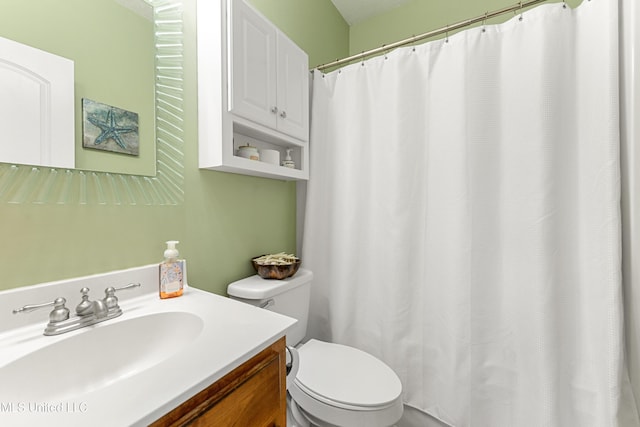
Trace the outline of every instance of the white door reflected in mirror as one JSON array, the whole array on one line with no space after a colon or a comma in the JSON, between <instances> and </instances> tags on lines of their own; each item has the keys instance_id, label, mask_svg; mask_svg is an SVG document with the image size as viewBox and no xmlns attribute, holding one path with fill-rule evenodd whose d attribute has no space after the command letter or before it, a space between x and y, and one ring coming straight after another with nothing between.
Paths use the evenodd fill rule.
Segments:
<instances>
[{"instance_id":1,"label":"white door reflected in mirror","mask_svg":"<svg viewBox=\"0 0 640 427\"><path fill-rule=\"evenodd\" d=\"M74 61L4 38L0 37L0 151L3 162L71 169L75 167L74 134Z\"/></svg>"}]
</instances>

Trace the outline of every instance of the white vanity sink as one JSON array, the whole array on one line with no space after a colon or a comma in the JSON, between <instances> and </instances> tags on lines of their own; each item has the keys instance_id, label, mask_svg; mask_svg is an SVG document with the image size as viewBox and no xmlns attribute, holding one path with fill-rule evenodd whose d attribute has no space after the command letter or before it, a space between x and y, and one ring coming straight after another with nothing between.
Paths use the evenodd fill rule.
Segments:
<instances>
[{"instance_id":1,"label":"white vanity sink","mask_svg":"<svg viewBox=\"0 0 640 427\"><path fill-rule=\"evenodd\" d=\"M130 318L91 329L37 349L0 368L0 376L2 387L0 391L0 400L5 401L13 399L26 400L66 399L75 398L94 391L153 367L180 351L203 331L203 321L198 316L183 312L165 312Z\"/></svg>"},{"instance_id":2,"label":"white vanity sink","mask_svg":"<svg viewBox=\"0 0 640 427\"><path fill-rule=\"evenodd\" d=\"M282 335L296 320L190 287L182 297L160 301L157 295L157 265L107 274L0 292L0 425L25 426L41 425L56 426L84 424L95 426L147 425L250 358ZM12 309L28 304L43 302L62 296L68 300L67 307L72 310L80 300L79 289L84 286L91 287L91 300L103 297L104 287L127 284L132 281L142 283L141 289L119 293L122 316L98 324L57 336L42 336L50 308L23 315L11 315Z\"/></svg>"}]
</instances>

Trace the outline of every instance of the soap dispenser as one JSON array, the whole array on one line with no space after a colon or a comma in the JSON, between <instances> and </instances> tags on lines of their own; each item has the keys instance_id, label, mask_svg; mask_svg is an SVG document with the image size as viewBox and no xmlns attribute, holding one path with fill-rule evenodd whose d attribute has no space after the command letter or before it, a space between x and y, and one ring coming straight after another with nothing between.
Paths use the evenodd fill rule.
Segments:
<instances>
[{"instance_id":1,"label":"soap dispenser","mask_svg":"<svg viewBox=\"0 0 640 427\"><path fill-rule=\"evenodd\" d=\"M164 252L164 260L159 267L159 294L161 299L165 299L169 298L178 297L183 295L185 275L185 261L178 259L179 252L176 248L177 241L166 241L167 248Z\"/></svg>"},{"instance_id":2,"label":"soap dispenser","mask_svg":"<svg viewBox=\"0 0 640 427\"><path fill-rule=\"evenodd\" d=\"M282 166L289 168L295 168L295 163L292 159L291 155L292 149L288 148L290 149L286 149L286 156L283 162L282 161Z\"/></svg>"}]
</instances>

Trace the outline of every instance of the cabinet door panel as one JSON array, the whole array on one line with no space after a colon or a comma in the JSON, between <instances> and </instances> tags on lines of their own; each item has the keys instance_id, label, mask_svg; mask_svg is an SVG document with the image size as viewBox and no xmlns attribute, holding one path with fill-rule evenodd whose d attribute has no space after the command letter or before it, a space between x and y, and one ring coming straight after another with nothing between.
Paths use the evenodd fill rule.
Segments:
<instances>
[{"instance_id":1,"label":"cabinet door panel","mask_svg":"<svg viewBox=\"0 0 640 427\"><path fill-rule=\"evenodd\" d=\"M242 1L237 0L232 3L233 27L230 60L231 68L230 72L231 78L230 111L237 115L272 128L276 126L276 114L271 110L276 107L276 31L273 26Z\"/></svg>"},{"instance_id":2,"label":"cabinet door panel","mask_svg":"<svg viewBox=\"0 0 640 427\"><path fill-rule=\"evenodd\" d=\"M202 414L189 425L193 427L226 426L284 427L280 414L280 406L281 398L279 386L279 361L275 358L259 372L240 386L230 395L221 400L216 406Z\"/></svg>"},{"instance_id":3,"label":"cabinet door panel","mask_svg":"<svg viewBox=\"0 0 640 427\"><path fill-rule=\"evenodd\" d=\"M223 427L240 426L263 427L284 427L286 423L286 395L285 338L283 337L225 376L172 410L156 421L151 423L150 427L187 427L208 426Z\"/></svg>"},{"instance_id":4,"label":"cabinet door panel","mask_svg":"<svg viewBox=\"0 0 640 427\"><path fill-rule=\"evenodd\" d=\"M304 141L308 140L309 101L308 64L308 57L306 53L282 34L278 33L277 43L278 73L277 97L279 110L278 119L278 130L288 134Z\"/></svg>"}]
</instances>

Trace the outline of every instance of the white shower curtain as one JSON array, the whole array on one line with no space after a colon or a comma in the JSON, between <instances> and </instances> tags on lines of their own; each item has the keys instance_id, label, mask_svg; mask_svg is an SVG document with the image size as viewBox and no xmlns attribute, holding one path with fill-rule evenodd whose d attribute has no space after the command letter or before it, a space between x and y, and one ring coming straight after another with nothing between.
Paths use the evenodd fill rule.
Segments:
<instances>
[{"instance_id":1,"label":"white shower curtain","mask_svg":"<svg viewBox=\"0 0 640 427\"><path fill-rule=\"evenodd\" d=\"M618 58L618 8L615 0L586 0L575 11L561 4L543 5L500 25L468 30L441 41L409 47L324 75L315 71L313 88L311 157L302 254L306 268L313 270L311 336L362 348L388 363L401 376L405 403L454 427L640 427L629 385L625 361L621 286Z\"/></svg>"}]
</instances>

